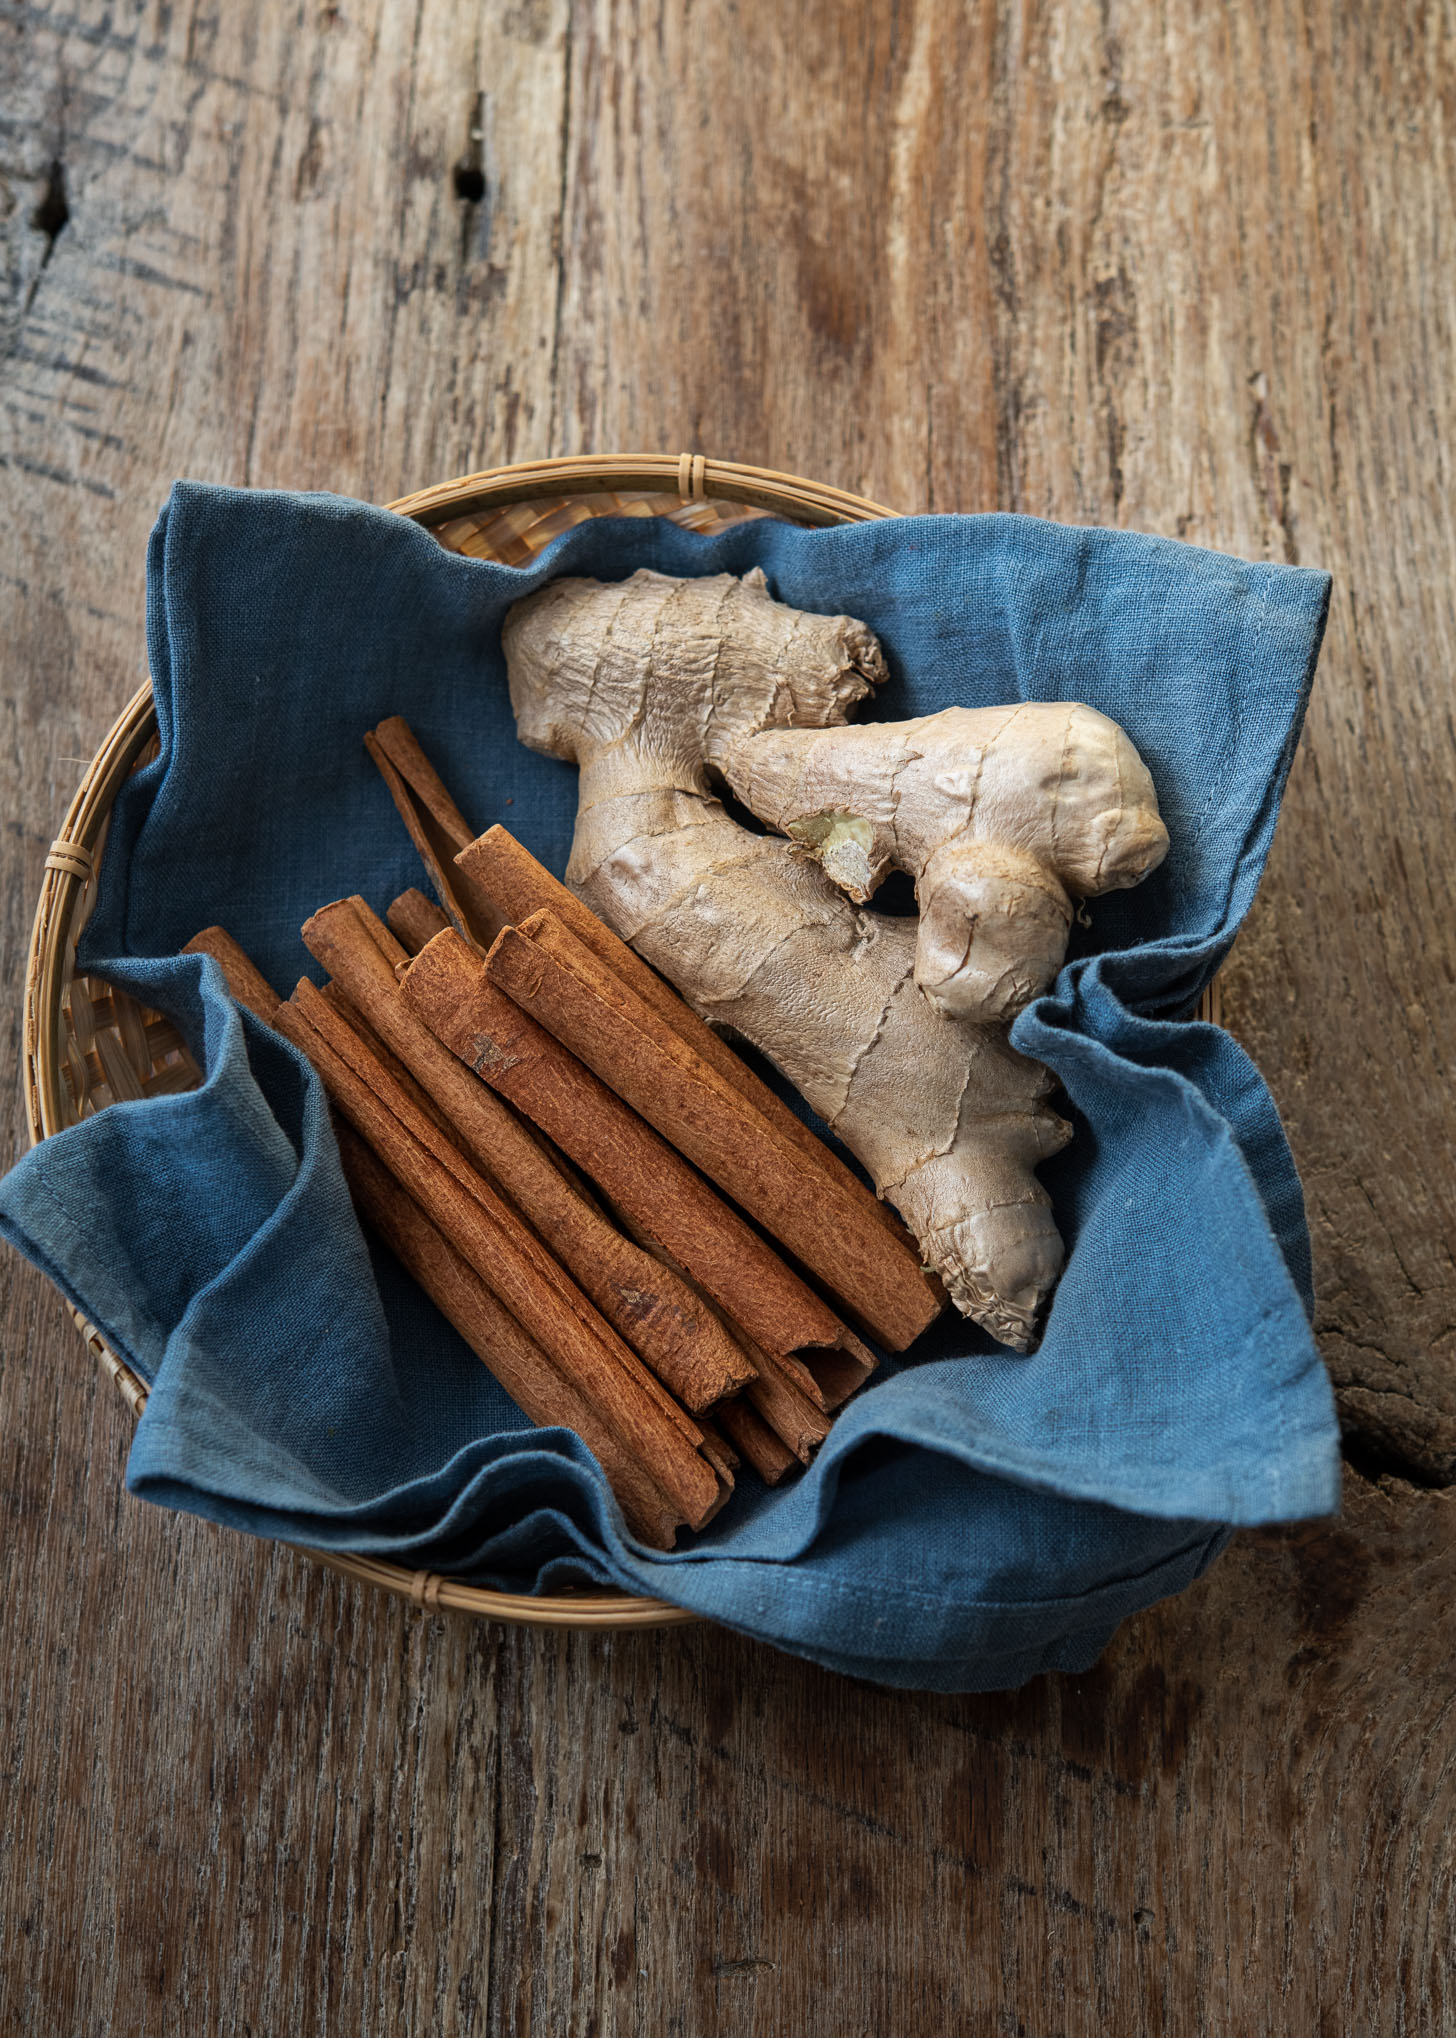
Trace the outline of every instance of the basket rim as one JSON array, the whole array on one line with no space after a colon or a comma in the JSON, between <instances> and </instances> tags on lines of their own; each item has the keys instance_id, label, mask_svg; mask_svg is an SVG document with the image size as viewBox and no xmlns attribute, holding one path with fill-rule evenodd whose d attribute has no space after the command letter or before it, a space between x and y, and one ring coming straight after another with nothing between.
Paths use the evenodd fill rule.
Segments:
<instances>
[{"instance_id":1,"label":"basket rim","mask_svg":"<svg viewBox=\"0 0 1456 2038\"><path fill-rule=\"evenodd\" d=\"M475 471L398 498L384 506L428 528L471 511L562 493L598 493L629 487L679 495L684 501L722 499L777 513L803 525L824 526L896 516L896 512L861 496L779 471L689 454L567 456ZM157 725L151 680L146 680L122 709L80 781L46 861L29 947L24 981L22 1062L28 1128L32 1147L64 1127L60 1062L57 1052L67 940L75 910L92 875L111 805ZM347 1577L382 1588L424 1610L447 1609L522 1625L581 1628L646 1628L698 1622L703 1616L662 1598L592 1589L564 1596L502 1593L388 1562L296 1545L305 1554ZM101 1332L67 1303L82 1337L137 1417L147 1402L146 1384L107 1344Z\"/></svg>"}]
</instances>

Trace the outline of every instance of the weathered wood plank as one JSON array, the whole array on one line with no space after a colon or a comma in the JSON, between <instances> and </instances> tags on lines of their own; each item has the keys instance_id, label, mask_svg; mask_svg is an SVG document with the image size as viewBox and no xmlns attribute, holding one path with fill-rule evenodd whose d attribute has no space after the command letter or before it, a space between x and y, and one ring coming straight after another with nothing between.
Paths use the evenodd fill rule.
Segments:
<instances>
[{"instance_id":1,"label":"weathered wood plank","mask_svg":"<svg viewBox=\"0 0 1456 2038\"><path fill-rule=\"evenodd\" d=\"M1448 363L1456 336L1456 272L1442 250L1456 172L1450 11L1278 4L1205 16L1194 6L840 9L829 1L756 11L748 61L716 59L707 16L601 0L575 33L563 359L563 449L628 442L659 418L659 433L735 457L815 471L905 509L1004 509L1150 530L1242 553L1329 567L1337 585L1320 677L1268 882L1227 980L1229 1020L1270 1076L1308 1187L1321 1279L1321 1329L1348 1420L1384 1455L1445 1483L1456 1471L1456 1086L1450 1081L1456 921L1450 824L1456 767L1447 678L1456 661L1451 498L1441 479L1456 417Z\"/></svg>"},{"instance_id":2,"label":"weathered wood plank","mask_svg":"<svg viewBox=\"0 0 1456 2038\"><path fill-rule=\"evenodd\" d=\"M798 469L910 508L1005 508L1134 526L1334 571L1337 595L1316 698L1264 892L1226 976L1232 1022L1271 1077L1310 1189L1324 1341L1360 1458L1447 1482L1456 1470L1452 1146L1451 576L1453 15L1449 5L956 5L515 0L503 7L30 5L0 3L0 587L4 592L2 973L17 985L42 860L71 784L140 670L144 536L173 474L387 497L467 467L567 450L684 446ZM1192 1593L1128 1627L1094 1675L977 1701L894 1696L832 1678L709 1630L587 1641L421 1619L285 1553L133 1505L119 1487L129 1424L36 1275L0 1262L0 1722L0 2030L293 2032L1416 2031L1451 2029L1452 1733L1444 1628L1456 1551L1448 1496L1355 1478L1341 1527L1241 1543ZM18 1000L0 1018L18 1059Z\"/></svg>"}]
</instances>

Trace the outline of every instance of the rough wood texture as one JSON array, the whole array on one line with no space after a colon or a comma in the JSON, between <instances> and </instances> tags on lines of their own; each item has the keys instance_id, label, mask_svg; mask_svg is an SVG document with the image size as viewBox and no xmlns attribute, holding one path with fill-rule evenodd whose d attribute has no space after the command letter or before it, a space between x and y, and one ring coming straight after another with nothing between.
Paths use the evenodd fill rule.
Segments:
<instances>
[{"instance_id":1,"label":"rough wood texture","mask_svg":"<svg viewBox=\"0 0 1456 2038\"><path fill-rule=\"evenodd\" d=\"M564 450L686 446L800 470L908 508L1005 508L1131 525L1334 570L1336 598L1317 694L1265 889L1226 979L1229 1019L1270 1075L1307 1180L1320 1274L1320 1326L1358 1464L1440 1486L1456 1476L1452 1016L1453 272L1448 253L1456 66L1451 7L1312 0L1228 9L1115 0L636 5L624 0L223 7L0 3L0 360L4 623L4 981L16 986L42 860L70 784L139 673L144 535L173 474L387 496L468 467ZM1449 2031L1453 1783L1447 1627L1456 1571L1452 1497L1354 1474L1343 1525L1241 1544L1186 1598L1131 1625L1095 1674L999 1700L904 1699L833 1680L712 1631L571 1641L419 1617L290 1555L135 1506L119 1488L129 1425L40 1278L7 1255L3 1283L0 2030L326 2033ZM18 1056L18 997L0 1022Z\"/></svg>"}]
</instances>

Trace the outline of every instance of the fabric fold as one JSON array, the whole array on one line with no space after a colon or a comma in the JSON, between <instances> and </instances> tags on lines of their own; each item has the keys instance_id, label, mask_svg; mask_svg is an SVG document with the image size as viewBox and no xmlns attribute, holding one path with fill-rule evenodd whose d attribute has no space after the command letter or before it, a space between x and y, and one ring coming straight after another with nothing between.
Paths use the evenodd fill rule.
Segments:
<instances>
[{"instance_id":1,"label":"fabric fold","mask_svg":"<svg viewBox=\"0 0 1456 2038\"><path fill-rule=\"evenodd\" d=\"M1001 516L909 518L816 532L758 519L706 540L656 518L579 525L527 569L459 558L400 517L336 498L234 491L181 483L160 516L148 556L148 637L162 748L119 795L82 962L176 1019L206 1074L195 1093L112 1107L34 1149L0 1185L0 1229L47 1272L151 1387L127 1471L133 1493L253 1532L531 1592L587 1580L656 1593L841 1671L930 1689L986 1689L1092 1663L1121 1618L1197 1577L1235 1526L1322 1514L1338 1505L1338 1453L1332 1394L1311 1335L1310 1249L1297 1177L1269 1090L1229 1036L1185 1017L1249 908L1267 852L1324 629L1328 578L1137 536ZM763 569L780 600L870 622L893 672L872 719L1015 699L1081 699L1122 723L1150 766L1173 844L1165 866L1137 890L1099 900L1052 992L1020 1017L1013 1039L1062 1081L1076 1137L1043 1171L1069 1257L1040 1351L1012 1355L959 1318L944 1321L845 1410L814 1466L772 1495L747 1473L724 1515L668 1556L634 1544L588 1450L567 1431L533 1429L411 1282L361 1234L345 1189L320 1084L292 1047L232 1004L215 963L176 953L202 925L222 921L283 992L313 967L298 928L322 902L358 891L380 909L420 873L361 738L384 715L405 712L476 827L501 820L559 874L571 843L576 774L516 743L498 634L509 605L557 573L621 579L643 565L678 574Z\"/></svg>"}]
</instances>

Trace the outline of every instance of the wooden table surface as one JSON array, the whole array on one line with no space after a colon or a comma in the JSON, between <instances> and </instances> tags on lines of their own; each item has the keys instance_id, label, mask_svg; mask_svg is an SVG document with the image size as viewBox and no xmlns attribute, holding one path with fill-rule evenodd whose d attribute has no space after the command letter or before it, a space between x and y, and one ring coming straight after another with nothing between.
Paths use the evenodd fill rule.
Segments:
<instances>
[{"instance_id":1,"label":"wooden table surface","mask_svg":"<svg viewBox=\"0 0 1456 2038\"><path fill-rule=\"evenodd\" d=\"M143 671L142 568L147 530L174 475L390 497L460 471L559 452L690 449L800 471L907 509L1004 509L1136 528L1333 571L1331 628L1266 882L1225 977L1228 1021L1271 1080L1304 1174L1319 1271L1319 1332L1348 1430L1342 1521L1244 1537L1188 1595L1127 1625L1096 1672L980 1699L887 1695L704 1628L594 1639L427 1618L287 1552L131 1502L121 1484L130 1426L41 1277L7 1251L0 1263L0 2027L6 2034L684 2034L1410 2033L1452 2030L1456 1403L1453 449L1455 27L1451 2L1111 0L525 0L203 5L0 0L3 928L7 1063L19 1061L21 967L44 855L81 768Z\"/></svg>"}]
</instances>

